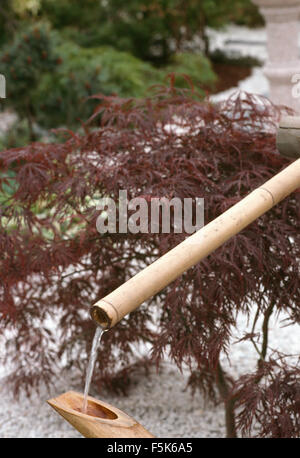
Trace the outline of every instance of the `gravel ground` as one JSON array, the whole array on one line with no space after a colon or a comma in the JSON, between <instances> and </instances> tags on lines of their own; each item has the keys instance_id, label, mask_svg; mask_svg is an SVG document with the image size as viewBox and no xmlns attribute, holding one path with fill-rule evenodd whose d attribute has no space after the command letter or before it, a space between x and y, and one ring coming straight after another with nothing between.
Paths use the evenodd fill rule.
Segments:
<instances>
[{"instance_id":1,"label":"gravel ground","mask_svg":"<svg viewBox=\"0 0 300 458\"><path fill-rule=\"evenodd\" d=\"M185 377L182 377L176 368L166 364L162 372L158 374L154 373L148 378L143 378L127 397L111 396L100 396L92 392L95 396L119 408L137 420L157 437L196 437L200 435L207 437L218 437L222 436L223 417L222 408L210 408L205 412L198 399L193 401L189 393L184 391L185 385ZM45 401L51 397L55 397L66 391L73 390L83 392L83 387L76 384L76 379L66 379L52 388L50 393L43 390L39 397L35 396L32 400L24 398L16 402L5 391L1 390L0 438L70 438L83 437L73 427L59 416Z\"/></svg>"},{"instance_id":2,"label":"gravel ground","mask_svg":"<svg viewBox=\"0 0 300 458\"><path fill-rule=\"evenodd\" d=\"M119 408L134 418L157 437L172 438L190 438L194 437L209 438L220 438L225 437L224 419L224 412L221 405L216 407L206 403L199 393L192 397L190 391L185 389L188 375L184 370L182 375L174 364L166 361L160 372L153 371L148 377L137 377L127 397L104 393L100 396L91 390L90 394L107 402ZM46 403L47 399L57 396L67 391L72 390L83 392L83 386L78 384L78 374L68 372L66 375L62 373L60 380L50 388L50 392L42 389L40 395L30 399L23 397L17 401L13 399L7 387L0 387L0 438L74 438L82 436ZM300 354L299 326L283 327L283 321L273 319L270 323L270 347L291 354ZM222 362L225 368L234 376L250 371L256 367L257 355L251 343L246 342L231 345L231 364L224 358ZM233 336L233 342L242 336L244 331L250 330L244 317L240 317L237 334Z\"/></svg>"}]
</instances>

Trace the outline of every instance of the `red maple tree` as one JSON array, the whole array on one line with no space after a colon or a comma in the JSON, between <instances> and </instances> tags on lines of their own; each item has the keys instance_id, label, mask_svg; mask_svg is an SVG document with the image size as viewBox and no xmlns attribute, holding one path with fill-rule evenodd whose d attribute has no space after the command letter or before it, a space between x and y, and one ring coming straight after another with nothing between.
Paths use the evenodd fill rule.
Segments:
<instances>
[{"instance_id":1,"label":"red maple tree","mask_svg":"<svg viewBox=\"0 0 300 458\"><path fill-rule=\"evenodd\" d=\"M266 99L239 93L220 104L211 104L199 98L194 90L177 90L171 80L171 86L155 88L149 98L137 100L97 95L99 104L82 132L65 131L67 139L54 143L37 143L0 153L1 218L0 237L1 256L0 275L0 327L6 334L7 351L4 360L14 365L8 379L17 394L22 387L29 393L42 382L52 383L63 358L68 366L76 365L84 372L95 327L89 316L89 307L185 238L186 234L99 234L96 228L97 199L107 195L118 200L119 190L127 190L129 198L141 196L205 198L205 223L209 222L289 164L290 160L279 155L276 150L275 131L279 110ZM268 437L298 437L300 432L299 388L300 384L300 368L289 366L284 356L268 355L268 325L271 314L283 311L293 323L300 323L299 302L300 285L299 272L300 247L299 214L300 193L296 192L256 221L170 285L150 301L125 318L107 333L100 349L101 373L93 381L124 391L135 366L140 364L160 363L166 351L179 368L184 365L190 368L190 387L201 390L208 399L225 402L227 436L235 437L237 433L250 434L253 421L261 425L260 435ZM254 304L264 324L260 334L257 371L232 380L220 364L220 354L226 353L240 313L252 316ZM148 361L136 361L131 344L151 343L152 351ZM253 333L243 337L253 342ZM49 319L55 321L55 329L49 325Z\"/></svg>"}]
</instances>

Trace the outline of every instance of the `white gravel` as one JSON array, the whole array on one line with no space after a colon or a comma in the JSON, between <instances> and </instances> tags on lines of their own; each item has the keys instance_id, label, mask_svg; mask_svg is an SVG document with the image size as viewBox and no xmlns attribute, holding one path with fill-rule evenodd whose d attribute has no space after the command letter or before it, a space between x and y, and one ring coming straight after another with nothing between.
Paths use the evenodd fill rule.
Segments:
<instances>
[{"instance_id":1,"label":"white gravel","mask_svg":"<svg viewBox=\"0 0 300 458\"><path fill-rule=\"evenodd\" d=\"M203 398L197 393L193 399L190 392L185 389L188 375L185 371L182 375L173 363L166 362L158 375L155 371L147 378L138 379L127 397L102 394L101 398L105 401L114 405L136 419L157 437L189 437L220 438L225 437L224 418L224 412L221 405L216 407L205 404ZM84 387L78 384L79 376L75 373L62 373L59 382L52 386L49 393L43 388L39 394L30 399L23 397L17 401L13 399L8 386L0 386L0 438L71 438L82 437L77 431L57 414L45 401L50 398L70 390L74 390L82 392ZM265 30L251 31L238 27L231 27L223 32L211 32L214 48L229 49L246 54L252 54L265 60L266 56L266 37ZM273 320L271 324L270 346L290 354L300 354L299 326L281 328L282 324ZM236 376L254 369L258 357L251 343L243 342L232 346L231 367L225 358L222 362L232 375ZM261 68L255 68L251 77L239 84L239 88L253 93L267 95L268 85ZM241 317L237 338L242 336L246 326L245 318ZM236 88L214 97L215 100L226 97L232 93ZM0 377L4 372L5 368L0 368ZM89 393L97 397L97 394L92 391ZM0 125L0 131L3 123L1 120Z\"/></svg>"}]
</instances>

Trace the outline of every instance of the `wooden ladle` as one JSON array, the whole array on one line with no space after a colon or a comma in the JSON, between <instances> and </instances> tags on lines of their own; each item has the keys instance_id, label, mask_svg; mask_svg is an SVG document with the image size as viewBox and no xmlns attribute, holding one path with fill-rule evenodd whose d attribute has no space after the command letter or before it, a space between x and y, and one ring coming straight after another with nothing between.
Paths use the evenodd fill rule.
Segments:
<instances>
[{"instance_id":1,"label":"wooden ladle","mask_svg":"<svg viewBox=\"0 0 300 458\"><path fill-rule=\"evenodd\" d=\"M85 437L90 438L153 438L154 436L135 420L120 410L109 404L89 396L88 397L87 412L83 414L82 410L84 397L83 394L73 391L69 391L59 396L51 399L46 402L53 408L76 429Z\"/></svg>"}]
</instances>

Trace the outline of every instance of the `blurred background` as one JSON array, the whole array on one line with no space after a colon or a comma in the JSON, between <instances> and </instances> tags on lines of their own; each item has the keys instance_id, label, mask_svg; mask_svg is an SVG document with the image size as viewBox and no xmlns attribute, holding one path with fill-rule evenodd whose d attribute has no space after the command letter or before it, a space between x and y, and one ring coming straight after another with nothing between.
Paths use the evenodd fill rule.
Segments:
<instances>
[{"instance_id":1,"label":"blurred background","mask_svg":"<svg viewBox=\"0 0 300 458\"><path fill-rule=\"evenodd\" d=\"M15 0L0 0L0 73L6 77L6 99L1 99L0 128L0 150L22 146L32 141L53 140L50 130L60 127L80 130L82 123L92 114L93 100L87 98L96 93L115 94L121 97L144 97L150 86L165 83L167 74L176 73L176 86L183 86L188 83L182 75L187 75L198 90L204 94L219 94L237 85L251 74L252 69L261 66L262 62L255 49L255 45L261 45L260 35L255 33L265 25L257 7L249 0L127 0ZM246 41L251 33L252 44Z\"/></svg>"}]
</instances>

